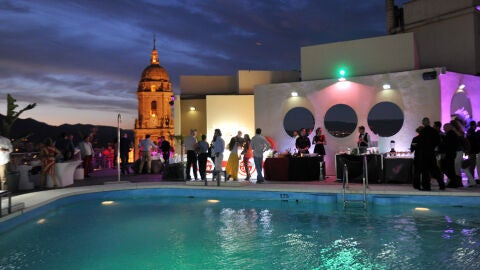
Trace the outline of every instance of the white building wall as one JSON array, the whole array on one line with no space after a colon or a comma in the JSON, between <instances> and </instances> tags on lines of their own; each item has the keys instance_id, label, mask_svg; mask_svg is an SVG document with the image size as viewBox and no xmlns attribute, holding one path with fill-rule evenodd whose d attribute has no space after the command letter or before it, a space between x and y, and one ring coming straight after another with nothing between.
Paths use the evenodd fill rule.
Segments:
<instances>
[{"instance_id":1,"label":"white building wall","mask_svg":"<svg viewBox=\"0 0 480 270\"><path fill-rule=\"evenodd\" d=\"M347 76L360 76L390 72L395 72L415 69L417 67L415 45L413 33L395 35L333 43L324 44L304 47L301 48L301 64L302 80L306 81L333 78L338 78L337 70L341 67L345 67L349 73Z\"/></svg>"},{"instance_id":2,"label":"white building wall","mask_svg":"<svg viewBox=\"0 0 480 270\"><path fill-rule=\"evenodd\" d=\"M358 136L357 131L349 136L342 138L333 137L324 129L324 118L328 109L337 104L345 104L353 108L357 115L358 121L357 127L363 125L371 136L372 141L377 141L381 151L389 150L389 140L396 140L396 151L408 151L412 138L416 135L415 130L421 123L422 117L429 117L433 121L440 120L440 84L438 79L432 80L423 80L422 74L433 69L428 69L351 78L347 81L341 82L334 80L320 80L304 82L264 85L255 87L255 126L263 129L263 135L272 137L276 142L281 153L292 144L292 138L284 131L283 120L287 112L294 107L305 107L312 113L315 119L315 128L323 127L327 138L326 155L326 164L327 174L335 175L334 157L337 152L344 151L349 147L355 147ZM389 101L400 107L404 114L404 123L400 131L392 137L380 138L373 133L368 126L367 118L370 110L374 105L383 101ZM389 90L383 90L382 85L387 82L393 87ZM291 97L292 90L298 92L299 97Z\"/></svg>"},{"instance_id":3,"label":"white building wall","mask_svg":"<svg viewBox=\"0 0 480 270\"><path fill-rule=\"evenodd\" d=\"M271 71L249 70L238 70L238 84L239 94L253 94L254 87L255 85L276 83L291 82L300 81L300 72L295 70L289 71Z\"/></svg>"},{"instance_id":4,"label":"white building wall","mask_svg":"<svg viewBox=\"0 0 480 270\"><path fill-rule=\"evenodd\" d=\"M448 70L462 73L473 74L480 74L480 37L478 34L478 29L480 21L480 16L476 6L480 5L480 1L476 0L422 0L420 1L411 1L404 4L404 9L405 31L414 33L419 57L420 68L424 68L434 66L445 66Z\"/></svg>"}]
</instances>

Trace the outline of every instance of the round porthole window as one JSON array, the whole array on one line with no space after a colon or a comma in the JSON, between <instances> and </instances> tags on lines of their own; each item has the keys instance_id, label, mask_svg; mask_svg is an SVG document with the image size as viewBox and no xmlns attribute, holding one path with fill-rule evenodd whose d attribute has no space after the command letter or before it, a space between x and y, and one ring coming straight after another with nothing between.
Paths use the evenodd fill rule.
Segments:
<instances>
[{"instance_id":1,"label":"round porthole window","mask_svg":"<svg viewBox=\"0 0 480 270\"><path fill-rule=\"evenodd\" d=\"M401 109L395 104L391 102L381 102L373 106L369 113L367 118L369 127L371 131L381 137L389 137L394 135L399 132L403 125L404 121L404 115Z\"/></svg>"},{"instance_id":2,"label":"round porthole window","mask_svg":"<svg viewBox=\"0 0 480 270\"><path fill-rule=\"evenodd\" d=\"M313 130L315 123L314 117L311 112L307 109L302 107L295 107L288 111L285 115L283 125L284 125L284 129L288 135L293 137L294 131L298 131L302 128Z\"/></svg>"},{"instance_id":3,"label":"round porthole window","mask_svg":"<svg viewBox=\"0 0 480 270\"><path fill-rule=\"evenodd\" d=\"M459 91L454 94L454 95L451 102L450 111L451 116L457 117L459 118L466 123L470 122L470 121L472 117L472 109L471 102L469 98L464 91Z\"/></svg>"},{"instance_id":4,"label":"round porthole window","mask_svg":"<svg viewBox=\"0 0 480 270\"><path fill-rule=\"evenodd\" d=\"M357 116L354 110L350 106L343 104L338 104L333 106L326 112L325 117L324 123L325 127L330 134L335 137L346 137L354 132L358 122Z\"/></svg>"}]
</instances>

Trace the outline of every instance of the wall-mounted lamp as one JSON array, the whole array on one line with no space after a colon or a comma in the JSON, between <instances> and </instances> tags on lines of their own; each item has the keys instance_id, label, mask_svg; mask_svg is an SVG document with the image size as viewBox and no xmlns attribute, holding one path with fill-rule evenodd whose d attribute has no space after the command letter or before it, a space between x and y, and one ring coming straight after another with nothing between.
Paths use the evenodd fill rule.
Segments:
<instances>
[{"instance_id":1,"label":"wall-mounted lamp","mask_svg":"<svg viewBox=\"0 0 480 270\"><path fill-rule=\"evenodd\" d=\"M192 106L188 109L191 111L195 111L198 109L196 107Z\"/></svg>"},{"instance_id":2,"label":"wall-mounted lamp","mask_svg":"<svg viewBox=\"0 0 480 270\"><path fill-rule=\"evenodd\" d=\"M384 90L386 90L391 89L391 85L386 83L387 84L383 84L383 86L382 86Z\"/></svg>"},{"instance_id":3,"label":"wall-mounted lamp","mask_svg":"<svg viewBox=\"0 0 480 270\"><path fill-rule=\"evenodd\" d=\"M298 96L298 92L294 91L292 92L291 93L292 98L293 97L297 97Z\"/></svg>"}]
</instances>

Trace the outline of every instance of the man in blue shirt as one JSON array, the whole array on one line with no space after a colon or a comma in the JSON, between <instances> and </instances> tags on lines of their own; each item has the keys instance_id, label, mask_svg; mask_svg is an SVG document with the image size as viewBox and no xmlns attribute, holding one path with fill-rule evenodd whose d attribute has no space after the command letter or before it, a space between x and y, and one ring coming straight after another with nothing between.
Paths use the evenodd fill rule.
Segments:
<instances>
[{"instance_id":1,"label":"man in blue shirt","mask_svg":"<svg viewBox=\"0 0 480 270\"><path fill-rule=\"evenodd\" d=\"M147 163L147 173L151 174L151 152L152 148L157 150L157 146L150 140L150 136L148 133L145 137L145 139L141 141L138 145L141 151L141 160L139 168L139 173L143 173L143 167L146 160Z\"/></svg>"},{"instance_id":2,"label":"man in blue shirt","mask_svg":"<svg viewBox=\"0 0 480 270\"><path fill-rule=\"evenodd\" d=\"M263 154L263 153L271 148L271 146L264 136L261 135L261 129L257 127L256 131L256 135L251 139L251 144L250 144L253 151L255 167L256 167L257 175L257 183L260 184L264 182L264 179L262 174Z\"/></svg>"}]
</instances>

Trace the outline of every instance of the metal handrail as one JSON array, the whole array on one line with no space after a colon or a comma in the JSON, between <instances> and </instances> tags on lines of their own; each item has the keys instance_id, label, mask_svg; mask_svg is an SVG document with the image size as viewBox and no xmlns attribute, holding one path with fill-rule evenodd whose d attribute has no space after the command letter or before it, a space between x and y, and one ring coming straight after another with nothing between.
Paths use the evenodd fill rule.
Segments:
<instances>
[{"instance_id":1,"label":"metal handrail","mask_svg":"<svg viewBox=\"0 0 480 270\"><path fill-rule=\"evenodd\" d=\"M362 182L363 200L361 200L364 206L365 209L366 207L367 196L368 180L368 175L367 156L365 155L363 156L362 173ZM343 197L343 206L345 209L347 201L348 202L358 201L360 200L346 200L346 191L349 187L349 183L348 170L347 164L345 162L343 169L343 175L342 179L343 191L342 193Z\"/></svg>"},{"instance_id":2,"label":"metal handrail","mask_svg":"<svg viewBox=\"0 0 480 270\"><path fill-rule=\"evenodd\" d=\"M12 209L11 192L9 191L0 191L0 217L4 216L3 215L2 205L1 200L2 202L2 197L7 197L8 195L8 214L10 214L12 213Z\"/></svg>"},{"instance_id":3,"label":"metal handrail","mask_svg":"<svg viewBox=\"0 0 480 270\"><path fill-rule=\"evenodd\" d=\"M342 182L342 186L343 192L342 191L343 201L343 206L345 209L346 203L345 194L348 187L348 168L345 162L343 168Z\"/></svg>"}]
</instances>

